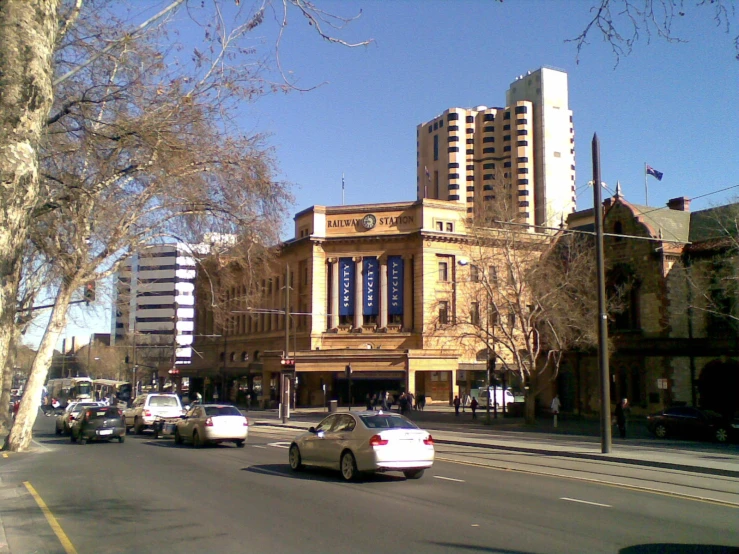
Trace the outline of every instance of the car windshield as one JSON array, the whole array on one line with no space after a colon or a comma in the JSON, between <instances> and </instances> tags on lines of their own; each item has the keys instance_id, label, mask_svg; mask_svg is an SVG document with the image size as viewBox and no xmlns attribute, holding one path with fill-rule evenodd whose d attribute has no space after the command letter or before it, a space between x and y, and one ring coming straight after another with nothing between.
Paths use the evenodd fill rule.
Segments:
<instances>
[{"instance_id":1,"label":"car windshield","mask_svg":"<svg viewBox=\"0 0 739 554\"><path fill-rule=\"evenodd\" d=\"M167 396L155 396L150 398L149 405L153 407L177 407L178 405L177 399L175 397Z\"/></svg>"},{"instance_id":2,"label":"car windshield","mask_svg":"<svg viewBox=\"0 0 739 554\"><path fill-rule=\"evenodd\" d=\"M206 406L205 411L207 416L242 416L241 412L236 408L232 406Z\"/></svg>"},{"instance_id":3,"label":"car windshield","mask_svg":"<svg viewBox=\"0 0 739 554\"><path fill-rule=\"evenodd\" d=\"M401 416L389 414L377 414L373 415L362 415L360 418L366 427L373 429L418 429L418 427L411 421Z\"/></svg>"}]
</instances>

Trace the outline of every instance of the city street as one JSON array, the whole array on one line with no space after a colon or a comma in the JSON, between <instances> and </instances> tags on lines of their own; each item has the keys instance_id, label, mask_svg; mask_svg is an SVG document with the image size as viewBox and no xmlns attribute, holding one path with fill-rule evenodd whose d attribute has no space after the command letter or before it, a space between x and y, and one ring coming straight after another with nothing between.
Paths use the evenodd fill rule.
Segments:
<instances>
[{"instance_id":1,"label":"city street","mask_svg":"<svg viewBox=\"0 0 739 554\"><path fill-rule=\"evenodd\" d=\"M344 483L338 473L315 469L293 474L287 464L287 445L298 430L265 424L253 425L244 450L229 445L200 449L174 445L173 439L129 435L125 443L96 443L80 446L53 434L53 418L38 419L35 450L0 458L0 513L8 546L0 547L0 552L111 552L373 552L382 551L451 552L735 552L739 544L739 476L713 475L628 464L492 449L470 444L437 444L437 462L420 481L405 480L400 474L373 475L356 483ZM664 545L660 551L649 545Z\"/></svg>"}]
</instances>

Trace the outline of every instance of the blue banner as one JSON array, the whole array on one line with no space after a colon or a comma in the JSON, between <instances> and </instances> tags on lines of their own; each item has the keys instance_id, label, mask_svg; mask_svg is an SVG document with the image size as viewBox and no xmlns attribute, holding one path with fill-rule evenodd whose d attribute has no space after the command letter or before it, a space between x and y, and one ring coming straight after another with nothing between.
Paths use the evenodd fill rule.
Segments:
<instances>
[{"instance_id":1,"label":"blue banner","mask_svg":"<svg viewBox=\"0 0 739 554\"><path fill-rule=\"evenodd\" d=\"M401 256L388 256L388 280L389 284L388 297L388 315L402 315L404 299L403 294L404 272L404 262Z\"/></svg>"},{"instance_id":2,"label":"blue banner","mask_svg":"<svg viewBox=\"0 0 739 554\"><path fill-rule=\"evenodd\" d=\"M379 312L378 307L379 264L377 258L364 258L363 265L364 263L363 296L363 315L378 315Z\"/></svg>"},{"instance_id":3,"label":"blue banner","mask_svg":"<svg viewBox=\"0 0 739 554\"><path fill-rule=\"evenodd\" d=\"M340 295L339 316L349 316L354 315L354 301L355 279L355 262L350 258L339 258L339 281Z\"/></svg>"}]
</instances>

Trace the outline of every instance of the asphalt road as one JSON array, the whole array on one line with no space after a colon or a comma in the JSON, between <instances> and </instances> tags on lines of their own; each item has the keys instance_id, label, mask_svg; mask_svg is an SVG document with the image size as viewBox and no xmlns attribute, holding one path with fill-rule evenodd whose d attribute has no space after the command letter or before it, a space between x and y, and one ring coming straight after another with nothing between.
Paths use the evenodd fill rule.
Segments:
<instances>
[{"instance_id":1,"label":"asphalt road","mask_svg":"<svg viewBox=\"0 0 739 554\"><path fill-rule=\"evenodd\" d=\"M252 427L246 447L240 450L229 445L196 450L189 446L175 446L172 439L154 439L149 435L128 437L125 443L96 443L80 446L53 435L53 418L39 418L36 440L40 446L33 452L0 458L0 512L10 553L50 552L108 553L273 552L360 553L397 552L564 553L577 552L646 553L739 552L739 479L685 475L661 478L665 472L601 462L556 459L437 444L437 462L420 481L408 481L398 474L371 476L357 483L344 483L337 473L320 470L292 473L287 464L287 446L293 431L267 427ZM49 507L46 517L37 499ZM57 534L47 516L58 523Z\"/></svg>"}]
</instances>

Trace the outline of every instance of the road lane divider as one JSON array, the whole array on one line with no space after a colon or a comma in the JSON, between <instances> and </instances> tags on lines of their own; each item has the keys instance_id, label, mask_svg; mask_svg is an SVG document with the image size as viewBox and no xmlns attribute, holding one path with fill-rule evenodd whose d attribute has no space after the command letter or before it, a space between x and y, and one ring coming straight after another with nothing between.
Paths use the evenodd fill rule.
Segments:
<instances>
[{"instance_id":1,"label":"road lane divider","mask_svg":"<svg viewBox=\"0 0 739 554\"><path fill-rule=\"evenodd\" d=\"M465 480L447 477L441 476L436 476L432 476L437 479L455 482L465 483Z\"/></svg>"},{"instance_id":2,"label":"road lane divider","mask_svg":"<svg viewBox=\"0 0 739 554\"><path fill-rule=\"evenodd\" d=\"M65 533L55 517L44 501L29 481L23 483L42 511L54 532L65 550L66 554L77 554L77 551Z\"/></svg>"},{"instance_id":3,"label":"road lane divider","mask_svg":"<svg viewBox=\"0 0 739 554\"><path fill-rule=\"evenodd\" d=\"M272 443L268 443L267 447L268 446L279 448L287 449L289 448L291 443L289 442L274 442Z\"/></svg>"},{"instance_id":4,"label":"road lane divider","mask_svg":"<svg viewBox=\"0 0 739 554\"><path fill-rule=\"evenodd\" d=\"M561 497L560 500L568 501L578 503L601 507L612 508L612 506L610 505L598 503L590 501L586 501L584 500L565 497Z\"/></svg>"}]
</instances>

